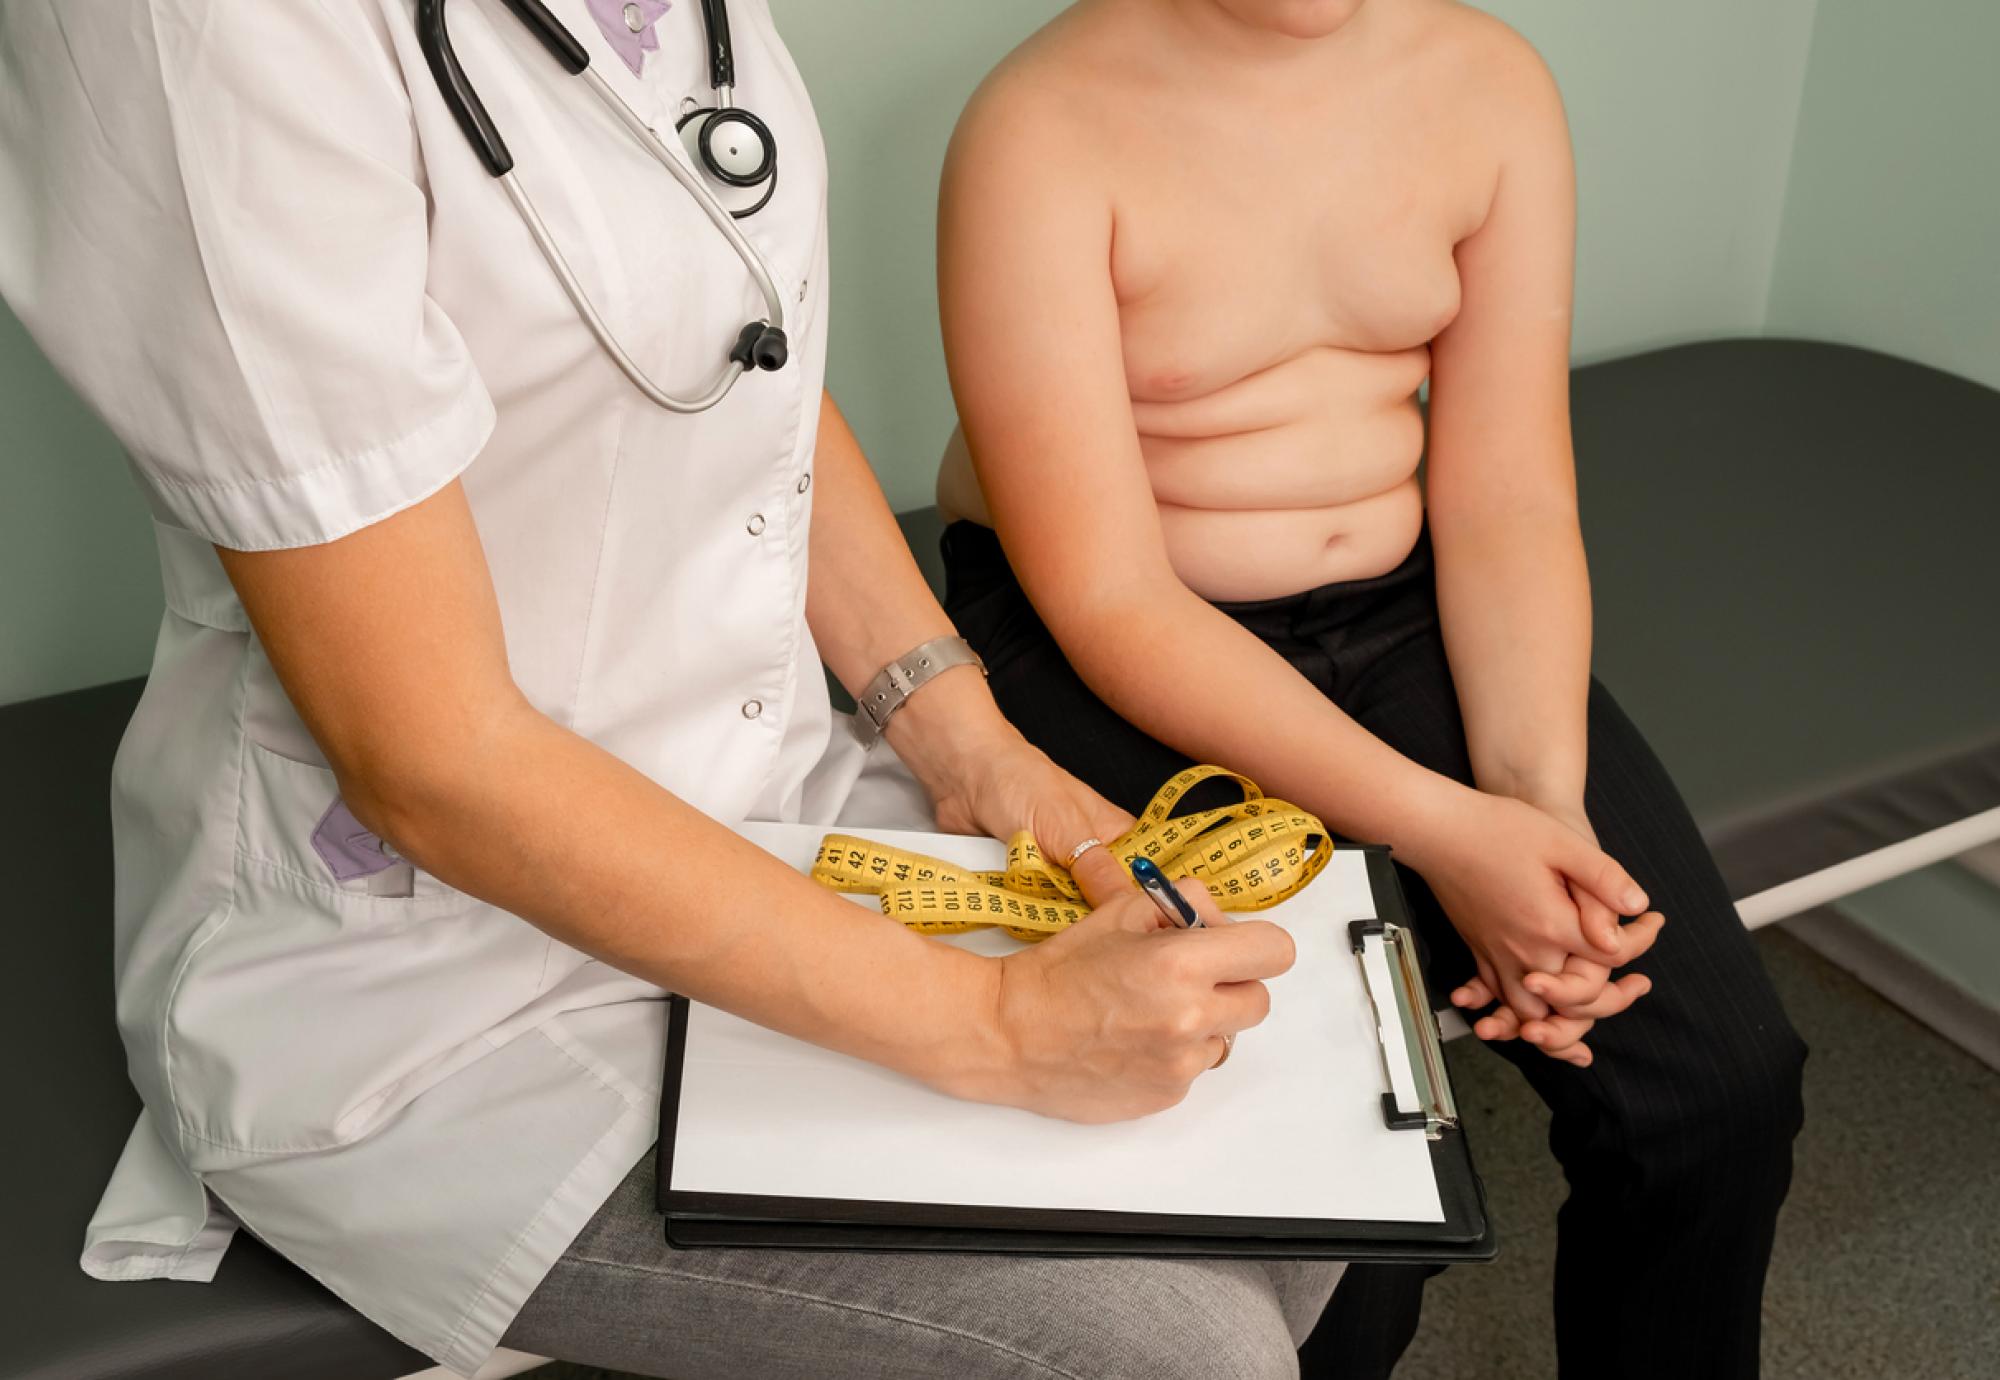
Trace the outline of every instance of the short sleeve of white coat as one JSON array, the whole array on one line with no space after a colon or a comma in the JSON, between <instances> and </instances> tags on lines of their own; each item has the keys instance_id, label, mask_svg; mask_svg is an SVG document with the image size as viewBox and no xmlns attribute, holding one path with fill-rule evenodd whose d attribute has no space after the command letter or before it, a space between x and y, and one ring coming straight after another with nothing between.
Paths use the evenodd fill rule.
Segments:
<instances>
[{"instance_id":1,"label":"short sleeve of white coat","mask_svg":"<svg viewBox=\"0 0 2000 1380\"><path fill-rule=\"evenodd\" d=\"M103 416L128 450L158 519L231 549L262 550L328 542L419 501L452 480L476 455L493 426L493 407L459 332L427 292L427 198L406 84L370 0L6 0L0 7L0 290L63 375Z\"/></svg>"}]
</instances>

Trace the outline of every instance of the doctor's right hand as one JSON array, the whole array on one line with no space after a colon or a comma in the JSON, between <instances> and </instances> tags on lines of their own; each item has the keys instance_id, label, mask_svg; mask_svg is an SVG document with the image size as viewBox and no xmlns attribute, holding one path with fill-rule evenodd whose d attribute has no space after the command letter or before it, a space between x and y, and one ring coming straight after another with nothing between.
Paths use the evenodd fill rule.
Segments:
<instances>
[{"instance_id":1,"label":"doctor's right hand","mask_svg":"<svg viewBox=\"0 0 2000 1380\"><path fill-rule=\"evenodd\" d=\"M1222 1060L1228 1037L1262 1022L1270 1006L1265 980L1287 971L1296 957L1291 935L1268 921L1228 922L1200 883L1187 879L1177 884L1209 928L1183 930L1168 924L1150 899L1127 881L1075 927L1001 960L996 1019L1012 1065L1001 1100L1047 1115L1083 1122L1107 1122L1145 1115L1180 1103L1194 1080Z\"/></svg>"}]
</instances>

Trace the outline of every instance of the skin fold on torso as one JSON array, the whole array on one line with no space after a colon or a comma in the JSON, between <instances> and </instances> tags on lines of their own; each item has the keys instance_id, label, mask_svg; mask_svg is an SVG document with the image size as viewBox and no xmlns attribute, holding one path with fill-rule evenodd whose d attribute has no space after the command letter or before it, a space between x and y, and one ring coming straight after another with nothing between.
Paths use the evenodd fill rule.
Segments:
<instances>
[{"instance_id":1,"label":"skin fold on torso","mask_svg":"<svg viewBox=\"0 0 2000 1380\"><path fill-rule=\"evenodd\" d=\"M1426 433L1418 393L1430 370L1430 342L1455 319L1461 296L1454 246L1477 227L1492 195L1493 162L1476 136L1476 102L1455 80L1476 15L1428 0L1372 0L1334 41L1274 40L1256 83L1243 81L1242 55L1204 56L1172 17L1170 0L1103 0L1074 8L1016 53L999 78L1091 93L1078 127L1093 142L1115 218L1110 263L1132 414L1173 567L1190 589L1215 601L1268 598L1389 571L1409 553L1424 520L1418 473ZM952 435L936 490L944 515L991 524L962 433Z\"/></svg>"}]
</instances>

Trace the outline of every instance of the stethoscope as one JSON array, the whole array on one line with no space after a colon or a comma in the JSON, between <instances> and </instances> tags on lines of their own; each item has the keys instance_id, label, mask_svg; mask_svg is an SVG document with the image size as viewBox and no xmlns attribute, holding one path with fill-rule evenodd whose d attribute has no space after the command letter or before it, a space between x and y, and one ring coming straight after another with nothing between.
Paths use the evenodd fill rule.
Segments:
<instances>
[{"instance_id":1,"label":"stethoscope","mask_svg":"<svg viewBox=\"0 0 2000 1380\"><path fill-rule=\"evenodd\" d=\"M653 130L590 66L589 53L539 0L502 0L551 56L571 75L580 76L599 99L693 198L743 262L764 299L768 315L741 328L721 375L699 396L686 400L662 390L623 349L590 299L514 172L511 153L457 60L446 29L443 0L417 0L419 42L445 102L484 166L504 187L549 266L594 337L630 381L655 404L679 414L697 413L716 406L748 368L775 371L789 358L783 304L769 268L735 222L765 207L776 188L776 139L764 121L733 103L734 70L726 0L701 0L716 104L684 112L676 127L693 158L717 181L734 188L764 187L757 203L732 214L694 172L683 164Z\"/></svg>"}]
</instances>

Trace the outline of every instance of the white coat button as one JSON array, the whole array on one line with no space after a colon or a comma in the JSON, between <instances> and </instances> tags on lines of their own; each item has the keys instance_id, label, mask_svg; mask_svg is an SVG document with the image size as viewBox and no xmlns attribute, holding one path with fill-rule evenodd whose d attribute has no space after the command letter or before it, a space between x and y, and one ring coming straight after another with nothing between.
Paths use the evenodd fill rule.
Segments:
<instances>
[{"instance_id":1,"label":"white coat button","mask_svg":"<svg viewBox=\"0 0 2000 1380\"><path fill-rule=\"evenodd\" d=\"M810 488L812 481L811 473L808 471L801 474L797 484L797 491L800 495L806 493Z\"/></svg>"},{"instance_id":2,"label":"white coat button","mask_svg":"<svg viewBox=\"0 0 2000 1380\"><path fill-rule=\"evenodd\" d=\"M746 530L753 536L760 536L766 529L766 518L760 513L751 516L746 524Z\"/></svg>"},{"instance_id":3,"label":"white coat button","mask_svg":"<svg viewBox=\"0 0 2000 1380\"><path fill-rule=\"evenodd\" d=\"M763 707L760 700L752 699L743 703L741 712L747 720L755 720L761 715Z\"/></svg>"},{"instance_id":4,"label":"white coat button","mask_svg":"<svg viewBox=\"0 0 2000 1380\"><path fill-rule=\"evenodd\" d=\"M629 30L635 34L641 32L645 26L643 13L639 5L635 3L627 3L623 9L623 18Z\"/></svg>"}]
</instances>

